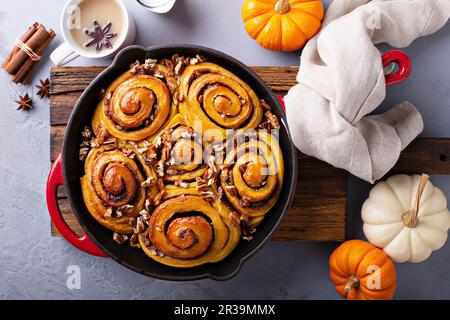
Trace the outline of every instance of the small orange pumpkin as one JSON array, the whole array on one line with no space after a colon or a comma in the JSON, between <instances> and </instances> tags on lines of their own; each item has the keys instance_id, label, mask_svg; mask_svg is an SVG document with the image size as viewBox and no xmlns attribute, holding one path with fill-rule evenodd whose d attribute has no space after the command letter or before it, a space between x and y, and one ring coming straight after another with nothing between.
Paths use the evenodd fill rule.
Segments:
<instances>
[{"instance_id":1,"label":"small orange pumpkin","mask_svg":"<svg viewBox=\"0 0 450 320\"><path fill-rule=\"evenodd\" d=\"M330 275L331 279L336 287L336 290L341 296L350 300L388 300L392 299L396 288L396 269L391 259L381 250L370 243L359 240L352 240L343 243L332 254L329 261Z\"/></svg>"},{"instance_id":2,"label":"small orange pumpkin","mask_svg":"<svg viewBox=\"0 0 450 320\"><path fill-rule=\"evenodd\" d=\"M293 51L299 49L320 30L321 24L324 14L323 6L320 0L245 0L242 7L242 16L247 33L263 47L270 50L279 51Z\"/></svg>"}]
</instances>

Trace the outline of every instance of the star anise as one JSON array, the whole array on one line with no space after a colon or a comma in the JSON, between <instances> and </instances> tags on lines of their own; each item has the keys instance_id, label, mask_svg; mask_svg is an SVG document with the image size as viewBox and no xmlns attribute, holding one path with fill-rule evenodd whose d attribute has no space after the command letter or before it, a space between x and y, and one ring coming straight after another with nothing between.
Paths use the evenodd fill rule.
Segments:
<instances>
[{"instance_id":1,"label":"star anise","mask_svg":"<svg viewBox=\"0 0 450 320\"><path fill-rule=\"evenodd\" d=\"M44 80L40 80L40 85L36 85L37 90L38 88L37 95L42 99L51 97L50 96L50 83L48 78Z\"/></svg>"},{"instance_id":2,"label":"star anise","mask_svg":"<svg viewBox=\"0 0 450 320\"><path fill-rule=\"evenodd\" d=\"M89 47L96 44L96 51L101 51L103 47L112 48L112 44L111 44L110 40L118 35L117 33L110 32L111 26L112 28L112 24L110 21L103 29L98 22L98 21L94 20L94 27L90 30L86 29L84 32L93 39L85 44L85 47Z\"/></svg>"},{"instance_id":3,"label":"star anise","mask_svg":"<svg viewBox=\"0 0 450 320\"><path fill-rule=\"evenodd\" d=\"M19 100L15 101L20 106L16 109L19 110L29 110L33 107L32 105L32 101L27 92L24 96L20 96L19 94Z\"/></svg>"}]
</instances>

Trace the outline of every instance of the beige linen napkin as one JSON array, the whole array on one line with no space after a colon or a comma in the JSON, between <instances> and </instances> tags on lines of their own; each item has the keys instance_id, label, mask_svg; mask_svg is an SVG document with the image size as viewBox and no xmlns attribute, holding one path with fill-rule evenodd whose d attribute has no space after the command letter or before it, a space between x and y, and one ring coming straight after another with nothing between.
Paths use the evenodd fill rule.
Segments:
<instances>
[{"instance_id":1,"label":"beige linen napkin","mask_svg":"<svg viewBox=\"0 0 450 320\"><path fill-rule=\"evenodd\" d=\"M406 47L416 38L433 33L442 27L450 17L450 0L334 0L330 6L326 14L321 32L307 44L302 53L299 73L297 77L298 84L291 89L285 98L287 117L294 143L304 153L314 156L370 182L377 180L393 167L401 152L423 129L422 118L414 106L407 102L397 105L384 114L365 116L377 108L385 98L386 88L380 52L374 45L383 42L395 47Z\"/></svg>"}]
</instances>

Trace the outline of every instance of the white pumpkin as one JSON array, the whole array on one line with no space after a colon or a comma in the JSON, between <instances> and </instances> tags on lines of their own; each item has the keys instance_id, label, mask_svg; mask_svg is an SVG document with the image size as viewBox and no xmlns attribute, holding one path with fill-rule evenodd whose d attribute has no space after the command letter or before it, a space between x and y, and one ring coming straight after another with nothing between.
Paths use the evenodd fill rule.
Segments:
<instances>
[{"instance_id":1,"label":"white pumpkin","mask_svg":"<svg viewBox=\"0 0 450 320\"><path fill-rule=\"evenodd\" d=\"M378 183L372 190L362 209L363 228L366 237L374 245L383 249L395 262L420 262L426 260L432 252L441 248L447 240L447 233L450 226L450 213L447 207L447 200L441 190L433 186L426 175L395 175L382 182Z\"/></svg>"}]
</instances>

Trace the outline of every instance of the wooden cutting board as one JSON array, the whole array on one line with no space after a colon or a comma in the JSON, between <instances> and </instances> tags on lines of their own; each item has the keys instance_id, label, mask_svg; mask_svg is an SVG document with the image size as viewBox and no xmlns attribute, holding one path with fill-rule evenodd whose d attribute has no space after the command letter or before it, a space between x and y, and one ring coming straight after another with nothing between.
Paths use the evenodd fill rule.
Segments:
<instances>
[{"instance_id":1,"label":"wooden cutting board","mask_svg":"<svg viewBox=\"0 0 450 320\"><path fill-rule=\"evenodd\" d=\"M337 169L323 162L303 154L299 153L299 161L298 184L294 201L283 223L274 237L275 240L335 241L343 241L345 237L346 187L347 174L343 170ZM72 67L70 68L52 68L50 77L51 87L50 112L51 128L50 136L51 140L50 157L52 163L61 151L66 125L73 108L83 91L96 76L102 71L104 67ZM450 174L450 139L417 139L403 153L398 163L391 173L419 173L423 171L429 174ZM253 67L252 69L263 79L276 94L284 95L290 87L296 84L295 78L299 67ZM63 189L58 191L60 207L64 217L69 226L79 235L83 233L81 228L72 212ZM51 236L61 236L52 223Z\"/></svg>"}]
</instances>

